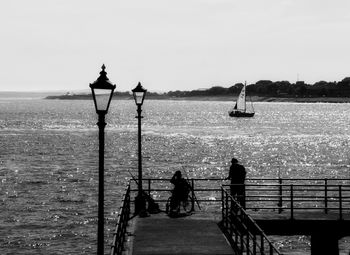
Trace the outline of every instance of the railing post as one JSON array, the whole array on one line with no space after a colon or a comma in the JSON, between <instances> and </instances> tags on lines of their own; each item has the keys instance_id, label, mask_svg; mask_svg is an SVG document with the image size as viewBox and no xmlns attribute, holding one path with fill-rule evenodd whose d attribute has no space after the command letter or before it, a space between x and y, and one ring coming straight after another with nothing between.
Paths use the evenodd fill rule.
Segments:
<instances>
[{"instance_id":1,"label":"railing post","mask_svg":"<svg viewBox=\"0 0 350 255\"><path fill-rule=\"evenodd\" d=\"M148 195L151 196L151 179L148 179Z\"/></svg>"},{"instance_id":2,"label":"railing post","mask_svg":"<svg viewBox=\"0 0 350 255\"><path fill-rule=\"evenodd\" d=\"M283 179L279 178L279 199L278 206L279 210L278 210L280 214L282 211L282 180Z\"/></svg>"},{"instance_id":3,"label":"railing post","mask_svg":"<svg viewBox=\"0 0 350 255\"><path fill-rule=\"evenodd\" d=\"M265 254L264 238L264 237L261 233L260 237L261 245L260 243L261 250L261 254Z\"/></svg>"},{"instance_id":4,"label":"railing post","mask_svg":"<svg viewBox=\"0 0 350 255\"><path fill-rule=\"evenodd\" d=\"M242 232L244 231L241 231L240 234L240 254L243 254L244 248L244 234Z\"/></svg>"},{"instance_id":5,"label":"railing post","mask_svg":"<svg viewBox=\"0 0 350 255\"><path fill-rule=\"evenodd\" d=\"M221 188L221 199L222 207L221 205L222 209L222 222L224 225L224 212L225 208L224 195L224 190L222 186Z\"/></svg>"},{"instance_id":6,"label":"railing post","mask_svg":"<svg viewBox=\"0 0 350 255\"><path fill-rule=\"evenodd\" d=\"M192 193L191 192L192 199L191 203L191 207L194 211L195 205L195 196L194 189L195 191L194 185L194 181L192 177L191 179Z\"/></svg>"},{"instance_id":7,"label":"railing post","mask_svg":"<svg viewBox=\"0 0 350 255\"><path fill-rule=\"evenodd\" d=\"M248 255L250 252L249 250L250 246L249 248L250 244L250 238L248 226L247 225L246 234L246 250Z\"/></svg>"},{"instance_id":8,"label":"railing post","mask_svg":"<svg viewBox=\"0 0 350 255\"><path fill-rule=\"evenodd\" d=\"M228 200L227 193L226 193L224 188L222 188L222 211L223 223L226 230L228 229Z\"/></svg>"},{"instance_id":9,"label":"railing post","mask_svg":"<svg viewBox=\"0 0 350 255\"><path fill-rule=\"evenodd\" d=\"M269 249L269 254L272 255L273 255L273 247L271 243L270 242Z\"/></svg>"},{"instance_id":10,"label":"railing post","mask_svg":"<svg viewBox=\"0 0 350 255\"><path fill-rule=\"evenodd\" d=\"M225 205L226 203L225 208L225 215L226 213L225 222L226 228L228 228L228 217L229 219L228 210L228 196L226 191L225 193Z\"/></svg>"},{"instance_id":11,"label":"railing post","mask_svg":"<svg viewBox=\"0 0 350 255\"><path fill-rule=\"evenodd\" d=\"M342 185L339 185L339 220L342 220L343 219L342 214Z\"/></svg>"},{"instance_id":12,"label":"railing post","mask_svg":"<svg viewBox=\"0 0 350 255\"><path fill-rule=\"evenodd\" d=\"M290 187L290 198L291 214L291 219L295 218L294 217L294 208L293 201L294 203L293 198L294 200L293 195L293 184L291 184Z\"/></svg>"},{"instance_id":13,"label":"railing post","mask_svg":"<svg viewBox=\"0 0 350 255\"><path fill-rule=\"evenodd\" d=\"M328 185L327 178L325 178L325 199L324 197L325 201L324 199L325 207L325 212L327 215L328 211L328 195L327 193L328 189Z\"/></svg>"},{"instance_id":14,"label":"railing post","mask_svg":"<svg viewBox=\"0 0 350 255\"><path fill-rule=\"evenodd\" d=\"M228 217L229 229L229 233L231 237L233 234L233 210L231 198L226 192L226 195L228 199L227 200L231 202L227 202L227 207L229 211L228 215L227 219Z\"/></svg>"},{"instance_id":15,"label":"railing post","mask_svg":"<svg viewBox=\"0 0 350 255\"><path fill-rule=\"evenodd\" d=\"M256 241L257 242L256 238L256 234L254 232L253 237L253 254L257 254L257 250L256 249L257 245Z\"/></svg>"}]
</instances>

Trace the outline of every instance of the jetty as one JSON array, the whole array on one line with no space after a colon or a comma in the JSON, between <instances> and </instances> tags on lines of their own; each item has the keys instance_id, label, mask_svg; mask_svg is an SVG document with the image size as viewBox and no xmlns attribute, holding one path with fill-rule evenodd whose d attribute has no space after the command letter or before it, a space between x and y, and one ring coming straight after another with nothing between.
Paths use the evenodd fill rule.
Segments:
<instances>
[{"instance_id":1,"label":"jetty","mask_svg":"<svg viewBox=\"0 0 350 255\"><path fill-rule=\"evenodd\" d=\"M161 254L283 254L270 239L268 235L306 235L311 236L311 255L322 254L339 255L338 240L343 237L350 236L350 179L247 179L245 187L245 209L229 194L230 186L223 179L189 179L193 188L192 197L191 205L194 212L183 217L172 218L167 215L165 205L172 189L168 179L143 179L144 186L143 190L153 198L160 206L160 211L143 217L134 214L134 200L137 190L134 183L130 181L126 188L124 197L119 212L110 254L138 255ZM201 210L199 210L197 202L201 203Z\"/></svg>"}]
</instances>

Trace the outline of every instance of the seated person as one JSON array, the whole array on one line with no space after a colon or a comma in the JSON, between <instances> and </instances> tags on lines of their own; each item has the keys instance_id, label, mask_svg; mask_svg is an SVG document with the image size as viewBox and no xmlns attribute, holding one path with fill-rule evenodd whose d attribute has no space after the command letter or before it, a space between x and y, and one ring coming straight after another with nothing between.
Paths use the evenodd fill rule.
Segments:
<instances>
[{"instance_id":1,"label":"seated person","mask_svg":"<svg viewBox=\"0 0 350 255\"><path fill-rule=\"evenodd\" d=\"M183 178L182 177L181 171L176 171L171 180L170 181L174 186L174 188L172 192L172 197L171 206L170 204L171 209L174 209L180 205L180 202L186 202L188 198L189 193L191 188L188 182Z\"/></svg>"}]
</instances>

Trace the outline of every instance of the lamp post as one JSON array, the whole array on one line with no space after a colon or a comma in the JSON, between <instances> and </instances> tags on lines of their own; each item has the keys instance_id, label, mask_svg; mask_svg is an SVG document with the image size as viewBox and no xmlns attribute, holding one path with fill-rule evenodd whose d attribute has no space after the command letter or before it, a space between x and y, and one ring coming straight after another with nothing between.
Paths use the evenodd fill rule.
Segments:
<instances>
[{"instance_id":1,"label":"lamp post","mask_svg":"<svg viewBox=\"0 0 350 255\"><path fill-rule=\"evenodd\" d=\"M142 110L141 107L143 103L147 90L143 88L140 82L139 82L137 86L132 90L134 99L137 106L137 112L138 114L136 118L138 118L138 194L135 199L135 214L139 214L139 213L144 211L146 204L146 203L145 199L143 195L142 184L142 163L141 142L141 118L143 118L141 115Z\"/></svg>"},{"instance_id":2,"label":"lamp post","mask_svg":"<svg viewBox=\"0 0 350 255\"><path fill-rule=\"evenodd\" d=\"M96 112L98 115L98 122L97 124L99 128L99 177L98 210L98 216L97 253L99 255L104 255L104 129L106 124L105 121L105 115L107 114L108 110L113 94L114 90L116 86L110 83L106 75L105 69L105 65L103 65L100 75L96 81L90 85L95 106Z\"/></svg>"}]
</instances>

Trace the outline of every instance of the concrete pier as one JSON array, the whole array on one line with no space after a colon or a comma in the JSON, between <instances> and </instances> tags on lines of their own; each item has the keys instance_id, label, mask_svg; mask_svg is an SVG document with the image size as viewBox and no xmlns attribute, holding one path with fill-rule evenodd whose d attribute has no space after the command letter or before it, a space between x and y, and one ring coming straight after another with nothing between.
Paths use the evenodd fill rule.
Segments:
<instances>
[{"instance_id":1,"label":"concrete pier","mask_svg":"<svg viewBox=\"0 0 350 255\"><path fill-rule=\"evenodd\" d=\"M185 255L190 254L203 254L224 255L233 254L233 251L217 224L217 221L213 219L203 218L199 217L199 215L195 215L177 218L170 218L164 213L160 213L144 218L133 218L136 222L134 223L132 251L133 255L161 255L181 254Z\"/></svg>"}]
</instances>

